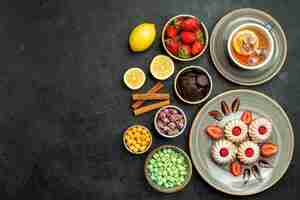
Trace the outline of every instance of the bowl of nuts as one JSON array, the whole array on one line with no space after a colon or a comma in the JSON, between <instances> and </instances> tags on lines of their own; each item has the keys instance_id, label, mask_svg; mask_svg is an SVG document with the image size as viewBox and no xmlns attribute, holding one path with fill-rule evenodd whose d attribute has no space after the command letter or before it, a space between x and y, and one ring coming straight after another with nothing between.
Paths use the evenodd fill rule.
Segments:
<instances>
[{"instance_id":1,"label":"bowl of nuts","mask_svg":"<svg viewBox=\"0 0 300 200\"><path fill-rule=\"evenodd\" d=\"M154 124L155 128L160 135L167 138L174 138L182 134L186 128L187 122L187 118L183 110L176 106L172 105L168 105L168 106L163 107L159 110L157 112L154 118Z\"/></svg>"}]
</instances>

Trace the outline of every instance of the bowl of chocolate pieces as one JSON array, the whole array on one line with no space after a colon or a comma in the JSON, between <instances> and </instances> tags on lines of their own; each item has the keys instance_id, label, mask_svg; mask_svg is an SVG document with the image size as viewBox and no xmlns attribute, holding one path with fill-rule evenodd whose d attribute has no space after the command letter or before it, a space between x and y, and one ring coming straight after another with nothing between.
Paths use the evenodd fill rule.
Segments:
<instances>
[{"instance_id":1,"label":"bowl of chocolate pieces","mask_svg":"<svg viewBox=\"0 0 300 200\"><path fill-rule=\"evenodd\" d=\"M175 92L179 99L186 103L191 104L199 104L207 100L207 99L210 95L212 90L212 79L207 70L202 67L198 66L188 66L179 71L176 76L174 80L174 88Z\"/></svg>"}]
</instances>

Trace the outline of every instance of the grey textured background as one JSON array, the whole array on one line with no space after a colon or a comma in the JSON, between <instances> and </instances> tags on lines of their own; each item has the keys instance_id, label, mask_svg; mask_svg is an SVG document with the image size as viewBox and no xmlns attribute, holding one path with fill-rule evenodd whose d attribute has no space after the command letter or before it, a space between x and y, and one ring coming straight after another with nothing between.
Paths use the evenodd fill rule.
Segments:
<instances>
[{"instance_id":1,"label":"grey textured background","mask_svg":"<svg viewBox=\"0 0 300 200\"><path fill-rule=\"evenodd\" d=\"M111 200L124 199L136 200L173 199L238 199L223 194L210 187L195 172L188 187L181 193L167 195L158 193L148 186L143 175L143 165L145 156L131 156L121 147L121 132L130 125L138 123L144 124L153 130L152 121L154 113L149 113L138 118L133 117L129 109L130 92L121 82L123 72L130 66L141 66L149 74L148 67L152 57L159 53L163 53L159 38L147 52L134 54L128 51L128 35L131 28L142 22L154 22L159 34L163 24L169 17L177 14L186 13L198 16L206 23L210 33L218 19L231 10L246 7L259 8L271 14L279 21L286 32L288 40L288 56L286 64L278 75L272 81L260 86L250 88L263 92L277 100L287 112L293 124L296 136L296 146L293 160L287 173L280 182L269 190L250 199L283 199L287 193L290 199L296 199L296 180L299 180L299 166L295 165L299 152L297 143L300 115L299 59L300 55L299 1L246 0L240 1L218 0L130 0L124 1L108 0L1 0L0 5L0 158L0 199L19 199L23 198L46 199L107 199ZM244 88L228 82L217 73L210 60L207 52L205 56L189 64L203 65L212 74L215 86L212 96L231 89ZM186 149L187 137L182 136L174 140L167 140L154 135L154 147L163 144L172 143ZM173 103L180 106L187 112L190 124L200 107L185 105L172 98ZM149 78L144 88L149 88L155 81ZM172 95L172 80L165 82ZM176 63L176 72L187 63Z\"/></svg>"}]
</instances>

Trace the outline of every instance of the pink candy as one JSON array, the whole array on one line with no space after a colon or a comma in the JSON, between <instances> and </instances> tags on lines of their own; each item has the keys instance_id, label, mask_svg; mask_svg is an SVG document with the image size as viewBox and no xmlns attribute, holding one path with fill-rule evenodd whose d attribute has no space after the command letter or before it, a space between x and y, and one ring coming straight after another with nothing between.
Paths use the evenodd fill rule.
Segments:
<instances>
[{"instance_id":1,"label":"pink candy","mask_svg":"<svg viewBox=\"0 0 300 200\"><path fill-rule=\"evenodd\" d=\"M159 114L158 115L157 122L157 126L161 131L161 132L165 134L172 135L176 134L181 131L184 128L185 122L186 124L185 119L182 113L178 110L174 108L168 108L161 110Z\"/></svg>"}]
</instances>

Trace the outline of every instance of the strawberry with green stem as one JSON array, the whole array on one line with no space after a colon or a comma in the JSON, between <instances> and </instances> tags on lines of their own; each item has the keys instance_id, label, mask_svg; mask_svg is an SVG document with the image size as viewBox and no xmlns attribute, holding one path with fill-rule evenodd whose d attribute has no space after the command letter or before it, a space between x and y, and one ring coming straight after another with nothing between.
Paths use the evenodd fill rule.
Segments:
<instances>
[{"instance_id":1,"label":"strawberry with green stem","mask_svg":"<svg viewBox=\"0 0 300 200\"><path fill-rule=\"evenodd\" d=\"M182 29L186 31L195 31L199 30L200 26L200 25L199 21L195 18L193 17L191 17L186 19L182 22L181 27Z\"/></svg>"},{"instance_id":2,"label":"strawberry with green stem","mask_svg":"<svg viewBox=\"0 0 300 200\"><path fill-rule=\"evenodd\" d=\"M174 19L174 20L170 23L175 26L177 30L180 30L183 22L184 21L184 17L178 17Z\"/></svg>"},{"instance_id":3,"label":"strawberry with green stem","mask_svg":"<svg viewBox=\"0 0 300 200\"><path fill-rule=\"evenodd\" d=\"M192 55L194 55L194 56L198 54L203 51L204 46L201 42L197 41L195 41L192 46L191 51Z\"/></svg>"},{"instance_id":4,"label":"strawberry with green stem","mask_svg":"<svg viewBox=\"0 0 300 200\"><path fill-rule=\"evenodd\" d=\"M166 37L171 38L176 38L177 34L177 30L175 26L173 25L168 25L166 29Z\"/></svg>"},{"instance_id":5,"label":"strawberry with green stem","mask_svg":"<svg viewBox=\"0 0 300 200\"><path fill-rule=\"evenodd\" d=\"M186 31L182 31L180 35L181 39L184 44L192 44L196 39L196 34L193 32Z\"/></svg>"},{"instance_id":6,"label":"strawberry with green stem","mask_svg":"<svg viewBox=\"0 0 300 200\"><path fill-rule=\"evenodd\" d=\"M183 59L187 58L190 58L191 56L191 50L190 46L186 45L185 46L184 44L180 46L178 52L178 56L181 58L185 58Z\"/></svg>"},{"instance_id":7,"label":"strawberry with green stem","mask_svg":"<svg viewBox=\"0 0 300 200\"><path fill-rule=\"evenodd\" d=\"M174 39L169 39L165 40L165 43L167 48L173 55L177 55L178 53L179 47L179 43Z\"/></svg>"},{"instance_id":8,"label":"strawberry with green stem","mask_svg":"<svg viewBox=\"0 0 300 200\"><path fill-rule=\"evenodd\" d=\"M197 40L202 44L204 45L205 41L205 37L203 31L199 30L196 32L196 40Z\"/></svg>"}]
</instances>

